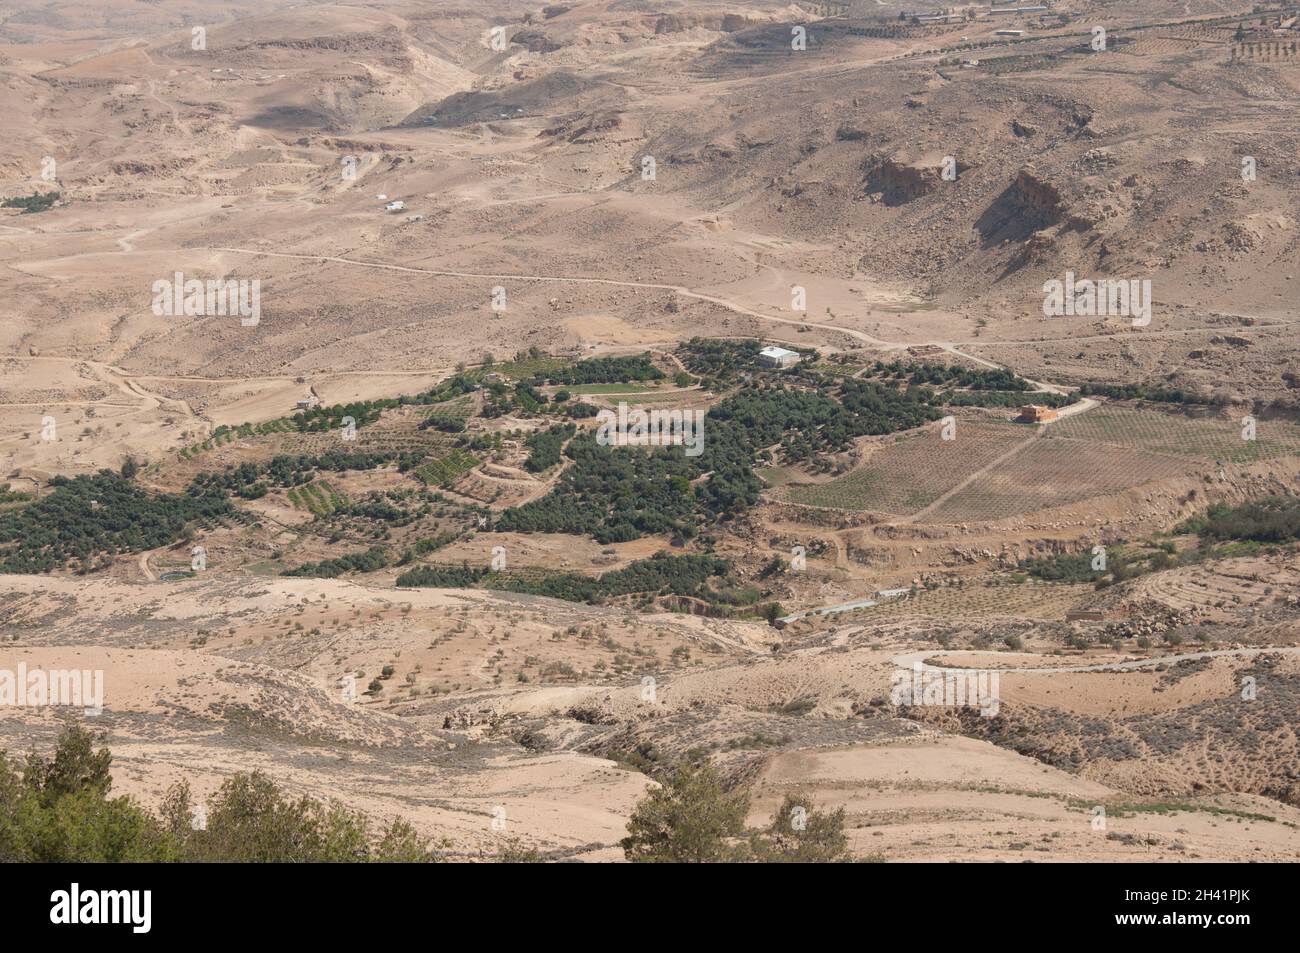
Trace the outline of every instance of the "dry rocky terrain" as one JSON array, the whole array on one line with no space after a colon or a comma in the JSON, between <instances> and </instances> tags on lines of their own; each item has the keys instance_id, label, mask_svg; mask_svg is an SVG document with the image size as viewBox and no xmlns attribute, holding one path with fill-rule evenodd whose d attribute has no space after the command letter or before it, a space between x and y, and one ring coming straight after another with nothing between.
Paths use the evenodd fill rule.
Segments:
<instances>
[{"instance_id":1,"label":"dry rocky terrain","mask_svg":"<svg viewBox=\"0 0 1300 953\"><path fill-rule=\"evenodd\" d=\"M234 773L259 768L290 790L412 823L454 859L484 859L514 837L551 859L615 861L634 805L683 760L712 762L764 824L791 790L845 811L851 851L894 861L1300 860L1300 523L1295 519L1300 457L1300 126L1300 19L1293 3L1049 0L1048 10L917 22L877 2L404 0L149 3L15 1L0 16L0 285L0 668L102 670L104 710L0 705L0 749L48 748L69 717L107 733L117 790L152 805L180 778L206 796ZM758 489L741 505L715 504L728 466L634 474L582 497L580 446L618 404L708 414L705 441L741 433ZM1150 322L1119 315L1046 315L1045 283L1085 278L1149 282ZM898 701L896 685L916 674L998 673L998 709ZM257 282L258 313L166 312L157 285L177 280ZM743 401L794 395L892 418L840 434L824 403L766 441ZM664 556L718 562L690 585L634 582ZM760 368L752 342L798 350L797 369ZM519 519L573 493L569 525ZM147 521L121 499L169 501L184 515ZM580 523L608 503L636 510L625 525ZM654 523L665 485L696 506ZM1020 404L1052 404L1059 418L1019 423ZM20 561L49 546L47 529L67 543L48 565ZM211 513L183 508L223 480ZM66 487L105 479L73 510ZM637 372L581 377L621 358Z\"/></svg>"}]
</instances>

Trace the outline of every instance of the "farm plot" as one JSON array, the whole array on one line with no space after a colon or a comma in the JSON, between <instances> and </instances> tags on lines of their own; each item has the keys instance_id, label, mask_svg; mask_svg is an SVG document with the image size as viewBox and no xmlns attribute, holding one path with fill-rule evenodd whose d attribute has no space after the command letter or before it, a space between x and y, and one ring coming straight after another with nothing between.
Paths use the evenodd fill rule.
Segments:
<instances>
[{"instance_id":1,"label":"farm plot","mask_svg":"<svg viewBox=\"0 0 1300 953\"><path fill-rule=\"evenodd\" d=\"M179 456L184 459L189 459L244 438L296 432L296 428L292 421L287 418L279 418L254 425L245 423L233 428L224 425L217 427L207 439L182 448L179 452Z\"/></svg>"},{"instance_id":2,"label":"farm plot","mask_svg":"<svg viewBox=\"0 0 1300 953\"><path fill-rule=\"evenodd\" d=\"M1050 432L939 505L927 518L926 522L947 523L976 522L997 520L1118 492L1156 480L1165 479L1195 470L1195 463L1184 458L1077 439L1062 438Z\"/></svg>"},{"instance_id":3,"label":"farm plot","mask_svg":"<svg viewBox=\"0 0 1300 953\"><path fill-rule=\"evenodd\" d=\"M346 498L340 494L327 482L317 480L288 490L287 497L295 508L309 510L314 516L327 517L346 502Z\"/></svg>"},{"instance_id":4,"label":"farm plot","mask_svg":"<svg viewBox=\"0 0 1300 953\"><path fill-rule=\"evenodd\" d=\"M476 412L475 400L472 395L467 394L445 401L430 405L419 413L425 421L433 421L454 420L463 423Z\"/></svg>"},{"instance_id":5,"label":"farm plot","mask_svg":"<svg viewBox=\"0 0 1300 953\"><path fill-rule=\"evenodd\" d=\"M415 470L416 475L420 477L426 484L442 486L448 486L461 476L478 466L480 461L470 453L458 448L454 448L444 454L426 462Z\"/></svg>"},{"instance_id":6,"label":"farm plot","mask_svg":"<svg viewBox=\"0 0 1300 953\"><path fill-rule=\"evenodd\" d=\"M1225 560L1151 574L1136 580L1133 586L1132 598L1156 601L1180 610L1215 608L1241 610L1257 607L1261 608L1280 603L1300 592L1300 560L1291 553L1279 559L1248 557Z\"/></svg>"},{"instance_id":7,"label":"farm plot","mask_svg":"<svg viewBox=\"0 0 1300 953\"><path fill-rule=\"evenodd\" d=\"M573 361L560 357L534 356L469 370L465 376L475 379L480 379L493 371L512 380L522 380L554 373L571 365Z\"/></svg>"},{"instance_id":8,"label":"farm plot","mask_svg":"<svg viewBox=\"0 0 1300 953\"><path fill-rule=\"evenodd\" d=\"M1255 440L1245 440L1239 413L1230 417L1200 417L1125 406L1103 405L1090 411L1052 424L1047 434L1048 438L1072 438L1208 462L1219 460L1242 464L1284 455L1300 453L1300 426L1285 420L1264 418L1257 422Z\"/></svg>"},{"instance_id":9,"label":"farm plot","mask_svg":"<svg viewBox=\"0 0 1300 953\"><path fill-rule=\"evenodd\" d=\"M877 451L865 464L842 477L824 484L790 487L784 491L792 502L823 507L904 515L918 512L982 468L988 465L1032 433L1028 428L1012 424L961 422L958 427L956 440L942 441L938 428L931 427L914 436L906 437Z\"/></svg>"},{"instance_id":10,"label":"farm plot","mask_svg":"<svg viewBox=\"0 0 1300 953\"><path fill-rule=\"evenodd\" d=\"M280 452L315 456L338 450L353 452L394 452L422 450L428 452L434 452L446 444L446 438L435 430L421 431L407 428L397 429L367 427L356 431L354 439L344 441L341 430L313 433L297 433L285 435L280 446Z\"/></svg>"},{"instance_id":11,"label":"farm plot","mask_svg":"<svg viewBox=\"0 0 1300 953\"><path fill-rule=\"evenodd\" d=\"M1092 584L1065 584L1028 581L1022 584L948 586L930 590L920 589L908 598L886 601L875 607L854 614L854 618L874 622L878 621L913 618L963 620L1011 616L1042 621L1062 620L1066 613L1096 593Z\"/></svg>"}]
</instances>

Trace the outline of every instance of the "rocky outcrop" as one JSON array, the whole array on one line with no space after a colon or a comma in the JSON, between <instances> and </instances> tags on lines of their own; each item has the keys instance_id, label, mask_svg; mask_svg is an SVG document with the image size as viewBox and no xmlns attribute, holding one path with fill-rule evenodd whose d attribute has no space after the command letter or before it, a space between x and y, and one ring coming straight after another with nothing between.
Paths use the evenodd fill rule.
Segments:
<instances>
[{"instance_id":1,"label":"rocky outcrop","mask_svg":"<svg viewBox=\"0 0 1300 953\"><path fill-rule=\"evenodd\" d=\"M697 27L718 32L732 33L742 30L751 25L751 21L743 15L735 14L689 14L673 13L659 16L655 24L655 34L659 35L683 32Z\"/></svg>"},{"instance_id":2,"label":"rocky outcrop","mask_svg":"<svg viewBox=\"0 0 1300 953\"><path fill-rule=\"evenodd\" d=\"M867 164L867 186L869 192L880 193L886 204L893 205L902 204L932 193L937 190L942 180L939 167L908 163L892 158L874 158Z\"/></svg>"},{"instance_id":3,"label":"rocky outcrop","mask_svg":"<svg viewBox=\"0 0 1300 953\"><path fill-rule=\"evenodd\" d=\"M1022 215L1034 221L1036 229L1056 225L1066 219L1067 211L1065 202L1058 187L1049 181L1039 177L1033 170L1021 169L1011 186L1010 199L1019 209Z\"/></svg>"},{"instance_id":4,"label":"rocky outcrop","mask_svg":"<svg viewBox=\"0 0 1300 953\"><path fill-rule=\"evenodd\" d=\"M556 41L548 36L544 32L536 30L525 30L515 33L510 39L511 45L524 46L529 52L540 53L547 53L556 51L562 48L565 44Z\"/></svg>"}]
</instances>

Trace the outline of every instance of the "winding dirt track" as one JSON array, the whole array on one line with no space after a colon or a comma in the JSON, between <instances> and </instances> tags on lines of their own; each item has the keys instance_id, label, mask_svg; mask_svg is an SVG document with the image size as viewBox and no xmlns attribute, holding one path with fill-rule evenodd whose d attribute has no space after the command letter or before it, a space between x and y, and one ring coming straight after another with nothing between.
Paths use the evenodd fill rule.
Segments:
<instances>
[{"instance_id":1,"label":"winding dirt track","mask_svg":"<svg viewBox=\"0 0 1300 953\"><path fill-rule=\"evenodd\" d=\"M892 349L905 346L873 337L857 330L800 319L784 318L755 311L728 299L695 291L684 286L666 283L640 282L583 276L567 276L471 272L431 269L339 257L270 252L261 250L219 246L210 250L241 254L320 262L328 262L402 272L447 277L471 278L490 280L512 280L554 283L581 283L651 290L672 291L685 297L714 304L740 314L759 319L788 325L813 327L845 334L878 347Z\"/></svg>"},{"instance_id":2,"label":"winding dirt track","mask_svg":"<svg viewBox=\"0 0 1300 953\"><path fill-rule=\"evenodd\" d=\"M671 291L685 297L714 304L738 314L769 322L798 327L811 327L844 334L885 351L903 350L913 345L881 339L855 329L802 319L788 318L756 311L730 299L669 283L643 282L584 276L575 276L455 271L368 261L343 257L296 254L235 247L218 246L209 250L240 254L317 262L329 262L354 266L443 277L590 284L649 290ZM1003 370L1005 366L960 350L953 342L931 341L916 346L932 346L990 369ZM1036 390L1064 395L1070 392L1057 385L1025 378ZM1096 406L1096 401L1084 399L1070 409L1076 413Z\"/></svg>"},{"instance_id":3,"label":"winding dirt track","mask_svg":"<svg viewBox=\"0 0 1300 953\"><path fill-rule=\"evenodd\" d=\"M1049 667L1015 667L988 669L940 666L931 664L926 660L941 655L945 657L968 655L987 656L988 652L945 652L921 651L895 656L892 661L901 668L911 669L915 663L920 663L923 671L941 674L967 674L977 672L997 672L1001 674L1046 674L1129 671L1188 660L1222 657L1246 657L1264 654L1282 653L1289 654L1300 653L1300 646L1216 650L1088 665ZM999 653L1009 658L1043 658L1035 653Z\"/></svg>"}]
</instances>

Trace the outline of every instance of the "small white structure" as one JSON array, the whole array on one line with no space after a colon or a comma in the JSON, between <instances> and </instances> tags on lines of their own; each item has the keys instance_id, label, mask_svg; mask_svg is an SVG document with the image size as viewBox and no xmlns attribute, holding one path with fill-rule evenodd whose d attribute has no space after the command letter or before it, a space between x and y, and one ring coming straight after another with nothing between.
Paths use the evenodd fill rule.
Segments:
<instances>
[{"instance_id":1,"label":"small white structure","mask_svg":"<svg viewBox=\"0 0 1300 953\"><path fill-rule=\"evenodd\" d=\"M318 406L320 402L317 396L313 395L296 401L296 406L298 410L311 410Z\"/></svg>"},{"instance_id":2,"label":"small white structure","mask_svg":"<svg viewBox=\"0 0 1300 953\"><path fill-rule=\"evenodd\" d=\"M403 201L398 200L398 201L389 202L385 207L386 211L391 212L396 212L404 210L406 207Z\"/></svg>"},{"instance_id":3,"label":"small white structure","mask_svg":"<svg viewBox=\"0 0 1300 953\"><path fill-rule=\"evenodd\" d=\"M797 352L776 346L769 346L762 349L758 355L757 362L763 366L781 369L792 367L799 362L800 356Z\"/></svg>"}]
</instances>

